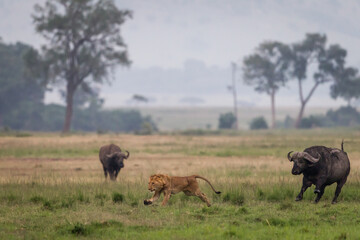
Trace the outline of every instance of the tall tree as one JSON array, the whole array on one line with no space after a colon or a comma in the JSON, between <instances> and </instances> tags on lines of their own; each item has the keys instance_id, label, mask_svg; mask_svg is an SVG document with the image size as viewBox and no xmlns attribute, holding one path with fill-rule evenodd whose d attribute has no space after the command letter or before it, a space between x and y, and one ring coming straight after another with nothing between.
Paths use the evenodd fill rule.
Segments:
<instances>
[{"instance_id":1,"label":"tall tree","mask_svg":"<svg viewBox=\"0 0 360 240\"><path fill-rule=\"evenodd\" d=\"M272 128L275 128L276 115L275 110L275 96L280 87L284 86L287 81L288 81L287 70L289 66L290 48L286 45L279 42L273 41L275 42L264 42L256 49L255 53L249 56L245 57L243 64L243 68L244 80L246 84L254 86L256 91L270 95L271 101L272 124Z\"/></svg>"},{"instance_id":2,"label":"tall tree","mask_svg":"<svg viewBox=\"0 0 360 240\"><path fill-rule=\"evenodd\" d=\"M237 130L239 129L238 124L238 107L237 96L236 79L237 64L234 62L231 63L232 74L231 78L232 82L232 84L228 86L228 90L232 93L233 96L234 108L233 116L235 116L235 120L234 125L235 130Z\"/></svg>"},{"instance_id":3,"label":"tall tree","mask_svg":"<svg viewBox=\"0 0 360 240\"><path fill-rule=\"evenodd\" d=\"M298 81L299 95L301 106L295 123L295 127L299 127L307 104L317 88L321 85L330 82L334 84L338 84L350 77L350 72L345 73L351 69L345 67L345 60L347 53L342 47L336 44L326 47L327 38L325 34L324 35L317 33L310 33L312 34L307 34L304 40L298 43L292 45L292 52L291 63L292 61L291 76L293 77ZM303 83L311 74L314 82L312 87L309 92L305 95L303 91Z\"/></svg>"},{"instance_id":4,"label":"tall tree","mask_svg":"<svg viewBox=\"0 0 360 240\"><path fill-rule=\"evenodd\" d=\"M127 48L120 33L120 26L133 14L128 10L119 10L113 0L47 0L44 6L35 5L35 12L33 15L33 20L37 31L47 40L47 44L42 47L42 62L46 64L47 74L47 83L54 84L65 81L66 85L66 111L63 131L67 133L70 129L73 110L73 101L74 95L78 87L82 85L84 89L89 88L91 81L102 83L107 80L109 75L116 65L130 65L127 53Z\"/></svg>"},{"instance_id":5,"label":"tall tree","mask_svg":"<svg viewBox=\"0 0 360 240\"><path fill-rule=\"evenodd\" d=\"M31 46L22 43L10 44L6 44L0 41L0 114L0 127L3 123L3 116L8 115L13 111L17 110L22 103L29 102L35 104L40 104L43 99L45 90L37 78L31 78L26 72L24 58L28 51L32 50Z\"/></svg>"}]
</instances>

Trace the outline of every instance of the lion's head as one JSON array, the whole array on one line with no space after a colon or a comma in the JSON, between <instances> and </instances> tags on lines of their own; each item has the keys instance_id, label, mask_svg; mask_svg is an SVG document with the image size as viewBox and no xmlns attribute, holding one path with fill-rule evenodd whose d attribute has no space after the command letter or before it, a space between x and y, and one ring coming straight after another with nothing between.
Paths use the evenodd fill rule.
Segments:
<instances>
[{"instance_id":1,"label":"lion's head","mask_svg":"<svg viewBox=\"0 0 360 240\"><path fill-rule=\"evenodd\" d=\"M150 176L148 186L149 191L154 192L154 191L156 192L161 191L168 182L170 177L168 175L160 174L157 174Z\"/></svg>"}]
</instances>

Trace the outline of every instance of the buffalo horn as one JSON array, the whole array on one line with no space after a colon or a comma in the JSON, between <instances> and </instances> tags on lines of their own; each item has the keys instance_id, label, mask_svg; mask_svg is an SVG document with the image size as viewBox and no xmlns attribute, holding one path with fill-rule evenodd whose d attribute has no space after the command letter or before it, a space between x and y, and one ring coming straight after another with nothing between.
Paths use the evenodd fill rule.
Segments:
<instances>
[{"instance_id":1,"label":"buffalo horn","mask_svg":"<svg viewBox=\"0 0 360 240\"><path fill-rule=\"evenodd\" d=\"M290 154L294 151L290 151L287 155L288 160L291 161L292 161L291 158Z\"/></svg>"},{"instance_id":2,"label":"buffalo horn","mask_svg":"<svg viewBox=\"0 0 360 240\"><path fill-rule=\"evenodd\" d=\"M129 159L128 158L130 154L127 150L126 153L127 151L127 157L126 155L125 159Z\"/></svg>"},{"instance_id":3,"label":"buffalo horn","mask_svg":"<svg viewBox=\"0 0 360 240\"><path fill-rule=\"evenodd\" d=\"M121 157L122 156L126 159L128 159L129 155L130 155L128 151L124 151L128 154L126 156L125 153L121 153Z\"/></svg>"},{"instance_id":4,"label":"buffalo horn","mask_svg":"<svg viewBox=\"0 0 360 240\"><path fill-rule=\"evenodd\" d=\"M304 156L304 158L311 162L312 163L317 163L320 159L321 156L318 154L318 158L316 158L312 156L308 153L307 152L303 152Z\"/></svg>"}]
</instances>

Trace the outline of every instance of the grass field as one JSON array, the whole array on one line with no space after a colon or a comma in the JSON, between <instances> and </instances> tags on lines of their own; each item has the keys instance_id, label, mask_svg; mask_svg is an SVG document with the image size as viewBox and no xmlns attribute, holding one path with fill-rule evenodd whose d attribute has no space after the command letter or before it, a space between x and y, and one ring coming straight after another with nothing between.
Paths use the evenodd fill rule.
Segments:
<instances>
[{"instance_id":1,"label":"grass field","mask_svg":"<svg viewBox=\"0 0 360 240\"><path fill-rule=\"evenodd\" d=\"M360 129L325 129L323 130L291 131L246 131L235 134L226 133L218 135L195 136L191 135L157 135L151 136L82 134L84 135L36 134L0 135L0 239L186 239L360 239L360 133ZM289 150L300 151L311 145L322 145L340 147L341 139L345 138L345 149L348 153L351 163L351 172L347 182L339 198L339 203L332 205L331 200L335 190L335 185L326 188L324 196L318 204L314 204L314 187L308 189L302 202L293 201L301 188L301 177L290 175L292 165L285 156ZM142 201L152 195L147 189L148 177L154 173L164 173L177 176L197 174L207 177L222 194L215 195L207 184L199 180L201 189L206 193L213 205L209 208L197 198L184 196L183 192L173 196L166 207L161 207L162 196L155 205L144 206ZM109 143L114 143L131 152L130 159L125 162L125 168L120 172L117 182L105 181L101 165L98 159L98 150L100 146Z\"/></svg>"}]
</instances>

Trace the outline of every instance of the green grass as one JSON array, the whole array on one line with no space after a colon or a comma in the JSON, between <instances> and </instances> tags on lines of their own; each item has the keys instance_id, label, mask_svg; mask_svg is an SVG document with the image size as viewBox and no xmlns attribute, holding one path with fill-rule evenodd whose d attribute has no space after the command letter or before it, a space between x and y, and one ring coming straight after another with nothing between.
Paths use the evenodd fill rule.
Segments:
<instances>
[{"instance_id":1,"label":"green grass","mask_svg":"<svg viewBox=\"0 0 360 240\"><path fill-rule=\"evenodd\" d=\"M226 239L235 238L258 239L356 239L360 233L358 226L360 222L360 185L352 183L345 185L343 192L340 196L339 203L334 205L330 204L334 190L333 186L327 189L322 200L317 204L313 203L314 195L311 188L306 193L302 202L294 201L299 186L294 187L290 184L277 184L273 186L259 186L247 184L231 184L222 186L223 193L219 196L212 193L207 189L203 187L214 205L209 208L195 197L187 197L182 194L177 194L170 199L168 207L161 207L159 202L153 206L144 206L141 201L148 196L145 183L127 183L113 184L61 184L52 186L40 184L2 184L0 194L0 239L18 239L27 238L42 239L69 239L81 237L92 239L161 239L166 238L187 239ZM122 201L114 201L114 196L120 197ZM134 205L133 199L137 199L138 204Z\"/></svg>"},{"instance_id":2,"label":"green grass","mask_svg":"<svg viewBox=\"0 0 360 240\"><path fill-rule=\"evenodd\" d=\"M325 129L301 131L270 131L240 132L232 136L226 135L193 136L180 134L156 136L117 136L111 135L59 136L55 134L36 135L20 138L13 136L0 136L0 170L8 179L1 176L0 191L0 239L203 239L360 239L360 208L359 133L358 129ZM352 169L349 178L340 195L337 204L331 204L336 185L327 186L323 197L318 204L314 204L314 186L307 190L301 203L293 201L301 188L301 177L290 175L291 164L286 158L286 153L291 150L297 151L315 144L340 147L341 138L345 138L345 150L349 153ZM166 207L161 206L162 197L152 205L146 207L142 201L152 196L147 189L147 177L154 171L161 171L165 162L172 173L177 173L175 165L190 172L197 166L198 174L207 177L221 194L215 194L204 181L199 180L200 187L208 197L212 205L209 209L199 198L186 196L182 193L172 196ZM135 162L131 173L128 165L120 174L117 182L104 181L102 170L97 158L98 147L106 142L121 142L131 153L131 159ZM91 163L91 167L81 165L82 171L67 172L76 167L71 165L72 159L89 157L90 161L81 160L77 162ZM199 161L181 161L203 159L206 163L198 167ZM30 176L12 175L22 171ZM42 158L39 162L30 160L27 158ZM165 160L168 156L172 157L169 163ZM164 157L162 161L156 162L158 157ZM242 165L234 165L238 161L242 161ZM232 161L223 163L224 159Z\"/></svg>"}]
</instances>

